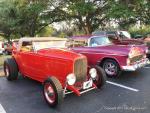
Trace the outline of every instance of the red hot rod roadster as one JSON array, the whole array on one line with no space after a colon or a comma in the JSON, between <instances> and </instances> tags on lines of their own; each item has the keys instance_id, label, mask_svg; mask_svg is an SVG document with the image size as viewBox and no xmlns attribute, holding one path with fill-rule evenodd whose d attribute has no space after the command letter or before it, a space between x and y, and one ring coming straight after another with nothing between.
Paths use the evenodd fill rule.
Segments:
<instances>
[{"instance_id":1,"label":"red hot rod roadster","mask_svg":"<svg viewBox=\"0 0 150 113\"><path fill-rule=\"evenodd\" d=\"M22 75L26 77L32 78L32 79L43 83L43 94L46 101L51 107L54 107L58 105L63 99L65 95L70 93L74 93L78 96L86 92L94 89L99 88L104 85L105 81L105 74L101 68L94 66L96 67L88 67L87 64L87 60L85 56L71 51L69 50L65 47L66 41L66 39L56 38L21 38L18 43L17 47L13 47L14 49L12 54L12 58L6 59L4 63L4 71L7 79L10 80L14 80L18 78L18 71Z\"/></svg>"}]
</instances>

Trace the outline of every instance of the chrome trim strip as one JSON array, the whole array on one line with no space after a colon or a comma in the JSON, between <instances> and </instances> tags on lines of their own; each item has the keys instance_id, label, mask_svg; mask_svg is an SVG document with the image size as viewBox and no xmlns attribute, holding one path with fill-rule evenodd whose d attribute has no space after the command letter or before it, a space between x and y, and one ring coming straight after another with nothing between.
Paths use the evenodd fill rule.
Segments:
<instances>
[{"instance_id":1,"label":"chrome trim strip","mask_svg":"<svg viewBox=\"0 0 150 113\"><path fill-rule=\"evenodd\" d=\"M69 91L71 92L66 92L65 95L73 93L73 91Z\"/></svg>"},{"instance_id":2,"label":"chrome trim strip","mask_svg":"<svg viewBox=\"0 0 150 113\"><path fill-rule=\"evenodd\" d=\"M97 88L94 87L90 88L79 93L81 94L85 93L94 89L95 89Z\"/></svg>"},{"instance_id":3,"label":"chrome trim strip","mask_svg":"<svg viewBox=\"0 0 150 113\"><path fill-rule=\"evenodd\" d=\"M85 93L94 89L96 89L96 87L92 87L90 88L80 92L80 94L81 94ZM69 91L71 92L66 92L65 95L73 93L73 91Z\"/></svg>"},{"instance_id":4,"label":"chrome trim strip","mask_svg":"<svg viewBox=\"0 0 150 113\"><path fill-rule=\"evenodd\" d=\"M136 62L136 64L129 66L122 66L122 70L125 71L135 71L135 70L145 66L149 64L150 64L150 62L147 57L143 62L141 61Z\"/></svg>"},{"instance_id":5,"label":"chrome trim strip","mask_svg":"<svg viewBox=\"0 0 150 113\"><path fill-rule=\"evenodd\" d=\"M78 53L85 54L83 53L95 54L102 54L109 55L122 56L126 56L128 55L123 55L113 54L101 53L89 52L80 52Z\"/></svg>"}]
</instances>

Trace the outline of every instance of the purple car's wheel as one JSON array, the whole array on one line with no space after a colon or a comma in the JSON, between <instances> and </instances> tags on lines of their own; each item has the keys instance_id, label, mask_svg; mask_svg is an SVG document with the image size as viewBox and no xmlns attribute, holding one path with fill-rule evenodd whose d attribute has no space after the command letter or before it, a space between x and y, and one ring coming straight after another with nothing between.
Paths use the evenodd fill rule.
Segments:
<instances>
[{"instance_id":1,"label":"purple car's wheel","mask_svg":"<svg viewBox=\"0 0 150 113\"><path fill-rule=\"evenodd\" d=\"M63 92L62 87L59 81L59 80L54 77L52 77L48 78L44 83L43 90L44 97L46 101L50 107L55 107L62 102L63 98Z\"/></svg>"},{"instance_id":2,"label":"purple car's wheel","mask_svg":"<svg viewBox=\"0 0 150 113\"><path fill-rule=\"evenodd\" d=\"M105 60L103 64L103 68L105 72L108 77L115 77L119 75L120 73L120 68L118 64L115 60L107 59L109 60Z\"/></svg>"}]
</instances>

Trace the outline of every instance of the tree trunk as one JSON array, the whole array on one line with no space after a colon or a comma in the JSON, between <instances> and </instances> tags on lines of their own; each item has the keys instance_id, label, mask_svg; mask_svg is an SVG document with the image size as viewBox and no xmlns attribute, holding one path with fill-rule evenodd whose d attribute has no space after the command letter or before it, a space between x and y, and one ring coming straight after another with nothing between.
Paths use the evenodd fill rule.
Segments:
<instances>
[{"instance_id":1,"label":"tree trunk","mask_svg":"<svg viewBox=\"0 0 150 113\"><path fill-rule=\"evenodd\" d=\"M84 22L82 21L82 17L80 17L78 18L80 25L78 26L82 27L86 34L87 34L87 30L86 30Z\"/></svg>"},{"instance_id":2,"label":"tree trunk","mask_svg":"<svg viewBox=\"0 0 150 113\"><path fill-rule=\"evenodd\" d=\"M35 36L35 32L34 25L33 22L31 26L29 29L29 33L30 37L34 37Z\"/></svg>"},{"instance_id":3,"label":"tree trunk","mask_svg":"<svg viewBox=\"0 0 150 113\"><path fill-rule=\"evenodd\" d=\"M29 28L29 33L30 37L34 37L35 36L36 28L36 18L34 19L32 19L31 24Z\"/></svg>"},{"instance_id":4,"label":"tree trunk","mask_svg":"<svg viewBox=\"0 0 150 113\"><path fill-rule=\"evenodd\" d=\"M26 35L20 32L20 36L23 37Z\"/></svg>"},{"instance_id":5,"label":"tree trunk","mask_svg":"<svg viewBox=\"0 0 150 113\"><path fill-rule=\"evenodd\" d=\"M86 26L85 30L86 28L86 33L89 34L93 33L92 32L92 28L91 23L88 17L86 19L86 24L85 28Z\"/></svg>"}]
</instances>

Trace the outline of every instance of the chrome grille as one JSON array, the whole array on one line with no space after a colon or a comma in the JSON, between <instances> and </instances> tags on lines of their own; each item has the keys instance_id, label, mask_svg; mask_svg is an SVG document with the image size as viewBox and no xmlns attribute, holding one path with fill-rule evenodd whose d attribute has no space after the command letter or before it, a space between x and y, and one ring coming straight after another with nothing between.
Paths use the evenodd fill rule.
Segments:
<instances>
[{"instance_id":1,"label":"chrome grille","mask_svg":"<svg viewBox=\"0 0 150 113\"><path fill-rule=\"evenodd\" d=\"M77 81L84 81L86 79L87 73L87 59L85 58L81 58L76 60L75 59L74 68L74 72L76 76Z\"/></svg>"},{"instance_id":2,"label":"chrome grille","mask_svg":"<svg viewBox=\"0 0 150 113\"><path fill-rule=\"evenodd\" d=\"M136 56L132 58L130 58L130 63L132 64L143 59L144 56L142 55L138 55L140 56Z\"/></svg>"}]
</instances>

